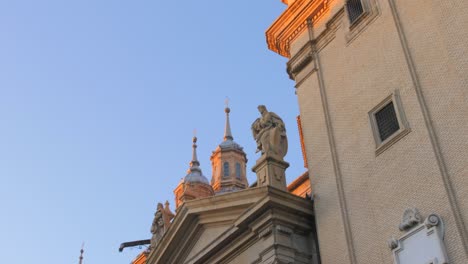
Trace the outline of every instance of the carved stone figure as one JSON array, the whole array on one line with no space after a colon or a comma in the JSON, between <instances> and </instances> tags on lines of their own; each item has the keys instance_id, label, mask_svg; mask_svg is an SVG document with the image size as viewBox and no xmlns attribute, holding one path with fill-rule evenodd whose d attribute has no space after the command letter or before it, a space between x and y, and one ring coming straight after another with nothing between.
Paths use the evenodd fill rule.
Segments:
<instances>
[{"instance_id":1,"label":"carved stone figure","mask_svg":"<svg viewBox=\"0 0 468 264\"><path fill-rule=\"evenodd\" d=\"M154 248L161 239L165 232L164 227L163 217L163 213L164 209L162 204L158 202L157 209L151 228L152 237L151 242L151 248Z\"/></svg>"},{"instance_id":2,"label":"carved stone figure","mask_svg":"<svg viewBox=\"0 0 468 264\"><path fill-rule=\"evenodd\" d=\"M165 206L165 208L162 203L158 203L157 208L157 212L156 210L155 215L151 228L152 237L151 240L151 244L150 248L155 248L158 243L162 238L165 233L168 229L170 227L171 221L174 217L174 214L170 211L169 207L169 203L170 202L166 201Z\"/></svg>"},{"instance_id":3,"label":"carved stone figure","mask_svg":"<svg viewBox=\"0 0 468 264\"><path fill-rule=\"evenodd\" d=\"M257 143L257 152L261 151L262 155L273 156L280 157L278 158L283 159L287 152L288 146L286 131L285 125L283 121L277 114L268 111L264 105L259 105L258 109L262 117L256 119L251 127L253 136Z\"/></svg>"}]
</instances>

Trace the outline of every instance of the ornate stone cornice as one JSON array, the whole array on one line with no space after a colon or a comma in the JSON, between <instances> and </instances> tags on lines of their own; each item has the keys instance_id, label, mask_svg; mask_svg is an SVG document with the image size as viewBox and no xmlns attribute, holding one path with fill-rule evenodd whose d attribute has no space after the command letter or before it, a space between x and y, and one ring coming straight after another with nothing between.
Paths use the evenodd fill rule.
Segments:
<instances>
[{"instance_id":1,"label":"ornate stone cornice","mask_svg":"<svg viewBox=\"0 0 468 264\"><path fill-rule=\"evenodd\" d=\"M295 80L295 76L305 68L309 63L313 61L313 57L312 48L315 43L311 41L308 41L306 45L305 45L291 58L287 64L287 72L289 76L292 80Z\"/></svg>"},{"instance_id":2,"label":"ornate stone cornice","mask_svg":"<svg viewBox=\"0 0 468 264\"><path fill-rule=\"evenodd\" d=\"M274 22L266 32L266 36L268 47L271 50L285 57L290 57L290 43L298 37L307 27L307 21L309 18L313 22L318 21L329 8L329 0L297 0L292 2L279 18Z\"/></svg>"}]
</instances>

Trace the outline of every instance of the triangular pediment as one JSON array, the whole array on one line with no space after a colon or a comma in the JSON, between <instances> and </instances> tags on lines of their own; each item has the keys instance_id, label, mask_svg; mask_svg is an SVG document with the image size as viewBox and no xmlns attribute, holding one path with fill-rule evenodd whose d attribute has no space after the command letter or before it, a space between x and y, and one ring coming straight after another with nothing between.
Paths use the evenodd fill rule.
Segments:
<instances>
[{"instance_id":1,"label":"triangular pediment","mask_svg":"<svg viewBox=\"0 0 468 264\"><path fill-rule=\"evenodd\" d=\"M200 231L196 238L192 240L194 244L190 246L190 253L188 254L186 259L191 259L199 252L210 244L230 227L232 223L228 224L224 223L225 224L208 224L200 226Z\"/></svg>"},{"instance_id":2,"label":"triangular pediment","mask_svg":"<svg viewBox=\"0 0 468 264\"><path fill-rule=\"evenodd\" d=\"M310 224L313 214L311 202L304 199L270 187L258 187L236 192L224 194L202 199L185 202L178 210L172 225L158 245L149 255L148 264L165 263L229 263L231 259L237 256L242 257L237 253L246 251L245 246L258 240L259 234L264 237L268 237L271 233L268 228L272 229L271 222L291 222L287 214L294 214L297 218L291 225L295 225L297 230L310 230ZM253 245L251 250L257 250Z\"/></svg>"},{"instance_id":3,"label":"triangular pediment","mask_svg":"<svg viewBox=\"0 0 468 264\"><path fill-rule=\"evenodd\" d=\"M176 216L170 228L158 245L150 254L148 263L153 263L153 257L157 263L183 263L209 244L231 227L236 219L257 201L263 195L261 191L253 189L243 191L235 192L223 194L207 198L188 201L178 208Z\"/></svg>"}]
</instances>

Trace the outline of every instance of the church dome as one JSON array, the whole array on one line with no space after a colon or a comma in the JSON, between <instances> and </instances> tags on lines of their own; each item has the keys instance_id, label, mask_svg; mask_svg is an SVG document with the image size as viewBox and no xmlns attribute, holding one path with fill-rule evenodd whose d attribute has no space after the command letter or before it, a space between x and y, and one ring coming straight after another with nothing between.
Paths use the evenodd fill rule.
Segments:
<instances>
[{"instance_id":1,"label":"church dome","mask_svg":"<svg viewBox=\"0 0 468 264\"><path fill-rule=\"evenodd\" d=\"M192 171L194 172L189 172L184 178L184 183L201 183L209 185L208 179L200 172Z\"/></svg>"},{"instance_id":2,"label":"church dome","mask_svg":"<svg viewBox=\"0 0 468 264\"><path fill-rule=\"evenodd\" d=\"M220 142L219 146L222 150L229 149L234 149L243 150L243 147L242 147L237 143L233 140L231 139L226 139L228 140L224 140L221 144Z\"/></svg>"}]
</instances>

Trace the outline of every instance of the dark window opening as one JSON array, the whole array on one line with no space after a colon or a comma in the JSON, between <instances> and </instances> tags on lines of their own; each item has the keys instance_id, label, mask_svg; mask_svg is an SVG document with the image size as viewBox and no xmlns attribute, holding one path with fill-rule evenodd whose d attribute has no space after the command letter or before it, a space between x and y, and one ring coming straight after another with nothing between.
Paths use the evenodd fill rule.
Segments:
<instances>
[{"instance_id":1,"label":"dark window opening","mask_svg":"<svg viewBox=\"0 0 468 264\"><path fill-rule=\"evenodd\" d=\"M348 14L350 22L350 24L352 24L362 15L364 11L363 6L361 0L347 0L346 4L347 6Z\"/></svg>"},{"instance_id":2,"label":"dark window opening","mask_svg":"<svg viewBox=\"0 0 468 264\"><path fill-rule=\"evenodd\" d=\"M224 171L223 175L224 177L228 177L230 175L229 168L229 163L227 162L226 161L223 165L223 173Z\"/></svg>"},{"instance_id":3,"label":"dark window opening","mask_svg":"<svg viewBox=\"0 0 468 264\"><path fill-rule=\"evenodd\" d=\"M240 163L236 163L235 167L236 177L239 179L241 179L241 167Z\"/></svg>"},{"instance_id":4,"label":"dark window opening","mask_svg":"<svg viewBox=\"0 0 468 264\"><path fill-rule=\"evenodd\" d=\"M375 113L375 117L377 125L380 138L382 142L384 141L400 129L400 128L393 103L394 102L391 102L385 106L381 109Z\"/></svg>"}]
</instances>

